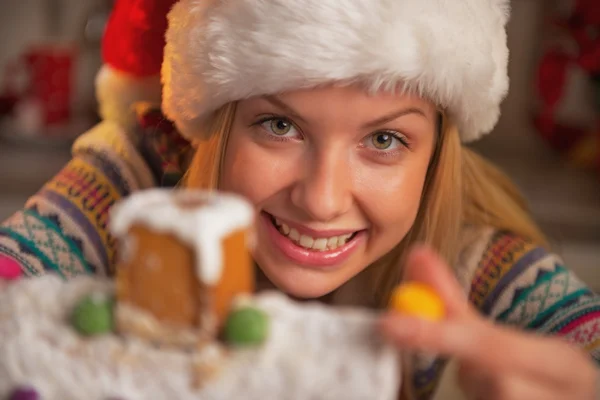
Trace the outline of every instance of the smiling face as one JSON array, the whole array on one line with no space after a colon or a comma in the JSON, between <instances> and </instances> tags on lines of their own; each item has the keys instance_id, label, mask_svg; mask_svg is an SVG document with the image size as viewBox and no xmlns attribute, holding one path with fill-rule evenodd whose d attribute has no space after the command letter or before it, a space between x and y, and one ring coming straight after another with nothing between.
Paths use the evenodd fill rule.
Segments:
<instances>
[{"instance_id":1,"label":"smiling face","mask_svg":"<svg viewBox=\"0 0 600 400\"><path fill-rule=\"evenodd\" d=\"M221 189L241 194L254 203L260 213L257 231L258 240L254 258L270 281L283 291L300 298L320 297L336 289L393 248L403 239L415 221L428 168L435 142L436 110L431 103L414 96L385 94L369 95L358 87L328 87L290 92L277 96L258 97L239 102L228 142L220 184Z\"/></svg>"}]
</instances>

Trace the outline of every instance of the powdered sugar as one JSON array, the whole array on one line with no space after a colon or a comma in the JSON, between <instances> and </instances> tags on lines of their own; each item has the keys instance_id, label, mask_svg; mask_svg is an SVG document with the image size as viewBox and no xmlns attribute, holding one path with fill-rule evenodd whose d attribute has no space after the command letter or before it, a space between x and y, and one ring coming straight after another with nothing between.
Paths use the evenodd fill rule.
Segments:
<instances>
[{"instance_id":1,"label":"powdered sugar","mask_svg":"<svg viewBox=\"0 0 600 400\"><path fill-rule=\"evenodd\" d=\"M234 398L255 399L396 399L400 375L398 354L382 342L374 330L375 315L368 311L346 309L340 310L316 304L298 304L277 293L262 294L243 302L253 302L270 316L270 333L267 342L259 348L224 352L212 345L195 354L171 350L161 350L141 341L112 335L89 339L81 338L68 324L69 313L80 298L95 292L111 294L114 286L110 281L82 277L66 283L53 275L14 283L4 288L0 296L0 398L6 396L15 386L25 384L34 386L45 400L104 400L113 396L129 400L176 399L230 399ZM193 387L199 372L201 387L196 391Z\"/></svg>"}]
</instances>

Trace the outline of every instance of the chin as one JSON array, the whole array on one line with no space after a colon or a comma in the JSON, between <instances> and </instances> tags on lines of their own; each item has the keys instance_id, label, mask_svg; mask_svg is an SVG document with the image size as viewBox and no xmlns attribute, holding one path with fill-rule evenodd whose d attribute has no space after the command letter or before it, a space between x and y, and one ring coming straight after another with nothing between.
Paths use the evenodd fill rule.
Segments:
<instances>
[{"instance_id":1,"label":"chin","mask_svg":"<svg viewBox=\"0 0 600 400\"><path fill-rule=\"evenodd\" d=\"M291 283L282 280L281 284L274 282L274 284L278 289L292 297L299 299L308 300L313 299L317 299L327 295L339 287L338 285L330 287L308 287L305 285L299 285L295 283Z\"/></svg>"},{"instance_id":2,"label":"chin","mask_svg":"<svg viewBox=\"0 0 600 400\"><path fill-rule=\"evenodd\" d=\"M264 274L275 287L285 293L293 297L301 299L314 299L322 297L330 293L342 285L346 280L338 278L341 271L317 271L304 268L300 266L276 264L267 260L261 260L262 257L257 255L256 260Z\"/></svg>"}]
</instances>

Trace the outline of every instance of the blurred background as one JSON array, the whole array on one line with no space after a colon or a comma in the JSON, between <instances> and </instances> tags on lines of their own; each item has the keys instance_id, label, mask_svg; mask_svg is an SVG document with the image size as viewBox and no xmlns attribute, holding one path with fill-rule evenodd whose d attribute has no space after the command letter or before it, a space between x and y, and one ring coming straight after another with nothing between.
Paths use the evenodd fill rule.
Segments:
<instances>
[{"instance_id":1,"label":"blurred background","mask_svg":"<svg viewBox=\"0 0 600 400\"><path fill-rule=\"evenodd\" d=\"M526 196L535 216L569 266L595 289L600 291L600 117L600 7L597 0L513 0L509 34L511 91L503 106L503 116L495 132L472 147L494 161L511 176ZM73 138L98 121L94 91L94 77L101 63L100 40L113 0L3 0L0 15L0 221L22 206L26 199L63 166L70 157L69 148Z\"/></svg>"}]
</instances>

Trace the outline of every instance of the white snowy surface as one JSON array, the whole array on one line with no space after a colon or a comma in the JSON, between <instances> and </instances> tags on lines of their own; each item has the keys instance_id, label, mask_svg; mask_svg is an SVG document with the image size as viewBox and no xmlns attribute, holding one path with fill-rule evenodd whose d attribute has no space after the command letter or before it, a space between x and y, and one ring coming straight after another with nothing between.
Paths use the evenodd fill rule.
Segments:
<instances>
[{"instance_id":1,"label":"white snowy surface","mask_svg":"<svg viewBox=\"0 0 600 400\"><path fill-rule=\"evenodd\" d=\"M375 315L370 311L332 308L316 304L298 304L277 293L262 294L254 298L253 302L270 316L270 331L268 340L259 348L219 352L217 346L210 346L200 354L161 350L144 342L111 335L88 339L80 337L68 324L69 313L80 298L93 292L112 293L112 283L86 277L78 278L67 283L51 275L45 277L20 281L0 289L0 398L4 398L16 385L33 385L45 400L106 400L114 396L124 400L178 399L311 399L395 399L398 392L400 372L399 358L395 351L380 340L374 328ZM216 371L213 375L206 375L200 389L193 389L194 360L206 359Z\"/></svg>"}]
</instances>

